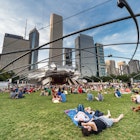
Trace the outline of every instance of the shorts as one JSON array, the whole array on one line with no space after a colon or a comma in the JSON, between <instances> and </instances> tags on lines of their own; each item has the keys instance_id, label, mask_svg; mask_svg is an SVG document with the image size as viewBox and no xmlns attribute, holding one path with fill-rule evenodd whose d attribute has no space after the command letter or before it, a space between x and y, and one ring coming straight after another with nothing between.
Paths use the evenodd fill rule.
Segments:
<instances>
[{"instance_id":1,"label":"shorts","mask_svg":"<svg viewBox=\"0 0 140 140\"><path fill-rule=\"evenodd\" d=\"M107 127L111 127L113 124L114 123L112 119L111 118L107 118L103 116L99 116L101 117L98 117L98 119L105 123Z\"/></svg>"}]
</instances>

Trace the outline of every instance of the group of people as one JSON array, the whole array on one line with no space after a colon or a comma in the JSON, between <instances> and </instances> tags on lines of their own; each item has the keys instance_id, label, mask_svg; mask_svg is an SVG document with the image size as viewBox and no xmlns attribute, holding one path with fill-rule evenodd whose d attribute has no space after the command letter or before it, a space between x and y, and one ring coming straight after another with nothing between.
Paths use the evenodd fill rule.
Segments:
<instances>
[{"instance_id":1,"label":"group of people","mask_svg":"<svg viewBox=\"0 0 140 140\"><path fill-rule=\"evenodd\" d=\"M78 110L76 115L74 116L74 120L78 122L78 123L81 128L82 133L84 136L88 136L91 134L98 134L107 128L112 126L115 123L119 122L124 116L125 115L121 114L116 118L111 118L111 114L109 110L108 109L108 114L106 115L100 111L98 110L93 110L89 107L85 108L83 109L85 110ZM44 95L46 96L51 95L52 97L52 102L55 103L66 102L66 91L64 88L52 86L51 88L45 88L42 90L40 95ZM24 90L20 88L18 90L16 89L11 88L10 97L11 98L13 99L18 98L24 98ZM102 90L98 91L97 97L94 97L94 96L91 91L87 92L87 100L90 101L94 100L94 98L99 101L103 101L104 100L104 96L102 95L101 91ZM140 97L139 92L135 92L131 97L131 100L137 104L140 104ZM115 97L120 98L122 95L118 88L117 88L114 93ZM132 110L136 112L140 110L140 105L136 106L138 107L132 107ZM83 90L81 86L78 89L78 93L84 93L82 92L87 90ZM91 118L90 118L88 114L90 114Z\"/></svg>"},{"instance_id":2,"label":"group of people","mask_svg":"<svg viewBox=\"0 0 140 140\"><path fill-rule=\"evenodd\" d=\"M121 114L116 118L111 118L111 114L109 110L108 109L108 113L107 115L103 115L105 114L97 110L95 112L94 110L92 111L90 107L88 107L84 109L84 112L83 110L76 112L78 113L74 116L74 120L76 120L81 128L82 134L85 136L89 136L91 134L98 134L104 130L105 129L110 127L115 123L119 122L124 116L125 115ZM92 118L89 117L88 113L92 113ZM99 113L96 113L97 112Z\"/></svg>"},{"instance_id":3,"label":"group of people","mask_svg":"<svg viewBox=\"0 0 140 140\"><path fill-rule=\"evenodd\" d=\"M99 111L97 112L101 114L96 114L96 111L93 110L92 111L90 107L86 108L85 107L84 111L78 111L76 115L74 117L75 120L79 122L78 123L81 128L81 129L83 136L88 136L92 134L98 134L107 128L111 127L113 124L119 122L124 116L124 114L120 114L117 118L111 118L111 114L109 110L108 109L108 113L109 114L105 115ZM137 103L135 104L140 104L140 95L138 91L136 91L131 97L132 102ZM116 89L114 93L115 95L115 97L120 98L121 96L121 91L120 93L119 89ZM135 113L136 112L140 110L140 105L139 105L135 107L132 107L132 109ZM90 94L87 94L88 98L87 97L88 101L90 97ZM91 114L92 114L92 118L89 117L88 113ZM101 94L99 91L98 95Z\"/></svg>"},{"instance_id":4,"label":"group of people","mask_svg":"<svg viewBox=\"0 0 140 140\"><path fill-rule=\"evenodd\" d=\"M53 86L49 87L42 87L41 91L40 96L52 96L52 102L55 103L66 102L66 94L68 94L64 87L60 87Z\"/></svg>"},{"instance_id":5,"label":"group of people","mask_svg":"<svg viewBox=\"0 0 140 140\"><path fill-rule=\"evenodd\" d=\"M140 104L140 96L139 91L135 90L137 91L133 91L133 93L131 97L131 101L137 104ZM115 94L114 92L115 96L115 97L120 98L122 95L120 91L118 90L120 89L116 89ZM136 112L140 110L140 105L139 105L135 107L132 107L132 109L135 113Z\"/></svg>"},{"instance_id":6,"label":"group of people","mask_svg":"<svg viewBox=\"0 0 140 140\"><path fill-rule=\"evenodd\" d=\"M17 89L11 88L10 93L10 97L11 99L15 99L24 98L25 97L24 93L25 94L23 89L21 88Z\"/></svg>"},{"instance_id":7,"label":"group of people","mask_svg":"<svg viewBox=\"0 0 140 140\"><path fill-rule=\"evenodd\" d=\"M58 91L56 88L57 87L52 87L52 102L55 103L66 102L66 95L63 90L59 87Z\"/></svg>"},{"instance_id":8,"label":"group of people","mask_svg":"<svg viewBox=\"0 0 140 140\"><path fill-rule=\"evenodd\" d=\"M87 100L89 101L93 101L94 99L94 98L98 101L103 101L104 99L104 97L102 93L101 92L100 90L97 95L98 96L93 97L95 96L91 93L91 91L87 93ZM114 96L118 98L119 98L123 95L122 94L119 89L116 89L114 93Z\"/></svg>"},{"instance_id":9,"label":"group of people","mask_svg":"<svg viewBox=\"0 0 140 140\"><path fill-rule=\"evenodd\" d=\"M42 87L41 91L40 96L47 96L51 95L52 92L50 88L46 87Z\"/></svg>"},{"instance_id":10,"label":"group of people","mask_svg":"<svg viewBox=\"0 0 140 140\"><path fill-rule=\"evenodd\" d=\"M97 95L97 98L95 95L95 99L98 101L103 101L104 99L104 97L102 93L101 92L100 90ZM94 95L90 92L88 92L87 95L87 100L89 101L93 101L94 99Z\"/></svg>"},{"instance_id":11,"label":"group of people","mask_svg":"<svg viewBox=\"0 0 140 140\"><path fill-rule=\"evenodd\" d=\"M104 115L97 118L96 119L92 118L90 121L86 122L81 122L82 129L80 130L82 130L82 134L85 136L89 136L91 134L98 134L104 130L105 129L110 127L115 123L119 122L124 116L125 115L121 114L116 118L111 118L111 114L109 113L106 115Z\"/></svg>"},{"instance_id":12,"label":"group of people","mask_svg":"<svg viewBox=\"0 0 140 140\"><path fill-rule=\"evenodd\" d=\"M16 85L11 85L8 90L7 92L11 93L10 94L10 98L13 99L24 98L25 96L25 94L30 94L39 90L40 89L38 89L34 86L31 85L19 86L15 84Z\"/></svg>"}]
</instances>

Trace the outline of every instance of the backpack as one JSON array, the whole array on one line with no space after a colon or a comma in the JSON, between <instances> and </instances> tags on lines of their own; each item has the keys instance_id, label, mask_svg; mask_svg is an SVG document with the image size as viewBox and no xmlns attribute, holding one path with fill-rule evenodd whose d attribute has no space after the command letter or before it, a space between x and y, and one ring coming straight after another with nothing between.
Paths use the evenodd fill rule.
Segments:
<instances>
[{"instance_id":1,"label":"backpack","mask_svg":"<svg viewBox=\"0 0 140 140\"><path fill-rule=\"evenodd\" d=\"M84 106L81 104L80 103L77 107L77 112L80 111L84 112Z\"/></svg>"}]
</instances>

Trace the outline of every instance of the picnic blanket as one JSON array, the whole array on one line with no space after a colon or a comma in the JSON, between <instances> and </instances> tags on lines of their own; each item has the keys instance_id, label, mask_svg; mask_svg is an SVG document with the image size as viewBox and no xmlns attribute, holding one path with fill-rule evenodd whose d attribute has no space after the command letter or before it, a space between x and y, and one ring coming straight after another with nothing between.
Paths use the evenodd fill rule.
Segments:
<instances>
[{"instance_id":1,"label":"picnic blanket","mask_svg":"<svg viewBox=\"0 0 140 140\"><path fill-rule=\"evenodd\" d=\"M72 121L76 126L78 126L78 122L74 120L74 117L77 113L77 109L69 109L64 111L66 115L68 115ZM93 116L91 114L87 113L85 113L89 116L90 120Z\"/></svg>"}]
</instances>

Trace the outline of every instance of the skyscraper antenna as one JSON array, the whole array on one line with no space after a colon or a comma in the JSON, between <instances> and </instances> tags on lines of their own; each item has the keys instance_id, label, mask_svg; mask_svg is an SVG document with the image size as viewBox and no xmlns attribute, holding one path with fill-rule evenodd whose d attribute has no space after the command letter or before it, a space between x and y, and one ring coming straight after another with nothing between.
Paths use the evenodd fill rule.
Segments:
<instances>
[{"instance_id":1,"label":"skyscraper antenna","mask_svg":"<svg viewBox=\"0 0 140 140\"><path fill-rule=\"evenodd\" d=\"M27 25L27 20L26 18L25 30L24 39L26 39L26 35Z\"/></svg>"}]
</instances>

